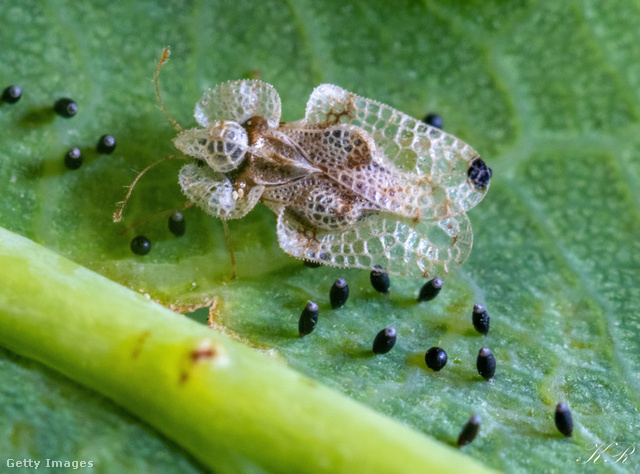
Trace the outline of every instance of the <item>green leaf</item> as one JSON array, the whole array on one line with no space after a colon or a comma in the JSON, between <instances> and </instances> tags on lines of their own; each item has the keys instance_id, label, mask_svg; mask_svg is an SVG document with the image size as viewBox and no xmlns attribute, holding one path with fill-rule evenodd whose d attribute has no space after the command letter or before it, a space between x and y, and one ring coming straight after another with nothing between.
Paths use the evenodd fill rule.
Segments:
<instances>
[{"instance_id":1,"label":"green leaf","mask_svg":"<svg viewBox=\"0 0 640 474\"><path fill-rule=\"evenodd\" d=\"M0 262L5 271L0 276L0 284L5 291L0 298L0 344L41 362L104 394L182 445L209 468L221 472L353 472L360 471L374 473L453 470L487 472L480 464L457 452L351 400L208 328L147 300L143 297L16 234L0 229ZM103 469L123 468L111 459L94 460L95 450L83 449L79 455L90 459L66 461ZM6 467L20 467L9 458ZM152 457L147 468L153 468L157 458ZM50 467L48 458L42 466Z\"/></svg>"},{"instance_id":2,"label":"green leaf","mask_svg":"<svg viewBox=\"0 0 640 474\"><path fill-rule=\"evenodd\" d=\"M0 225L42 244L83 265L165 303L218 298L218 321L232 335L273 353L291 367L449 445L472 412L482 414L481 434L464 451L488 466L504 470L600 469L604 463L587 463L594 444L637 443L640 430L640 194L639 43L637 3L584 1L395 3L289 2L136 2L134 7L122 3L44 1L18 3L7 8L0 31L0 87L14 83L23 87L23 97L16 105L0 104L0 182L6 183L0 208ZM421 281L395 278L390 295L376 295L365 272L305 268L278 250L272 213L263 207L230 225L238 264L238 281L228 281L230 267L221 224L195 208L186 209L187 235L175 239L166 228L165 217L129 226L185 203L175 179L180 162L168 160L142 179L128 206L124 224L111 224L111 215L138 170L175 151L170 141L176 134L158 109L151 80L163 46L172 45L172 58L162 71L160 86L168 109L185 128L193 126L192 107L208 86L258 73L281 93L284 121L299 119L313 86L329 81L418 117L434 111L444 116L445 130L472 144L495 171L487 198L469 213L475 236L474 251L461 271L445 276L445 288L433 303L415 303ZM41 366L2 352L3 451L26 457L84 458L97 444L83 441L88 431L101 433L101 457L116 470L128 455L134 470L200 470L182 451L105 400ZM316 332L303 339L297 338L297 319L308 298L320 303L320 318ZM553 426L553 409L559 401L569 402L575 422L574 437L565 440ZM391 323L398 329L398 344L389 354L373 357L369 349L376 333ZM475 371L475 357L482 346L491 347L498 364L495 380L486 383ZM328 289L337 276L347 278L352 293L345 308L329 310ZM470 324L473 303L485 303L492 318L490 334L481 337ZM423 363L424 352L431 346L444 347L450 359L443 371L434 374ZM54 116L48 109L63 95L78 102L79 114L69 120ZM79 170L65 170L62 157L72 145L82 148L86 160ZM137 234L147 235L154 245L150 254L141 258L130 253L129 242ZM113 155L97 155L94 144L103 133L113 134L119 142ZM619 470L639 469L640 455L631 453L625 463L607 458ZM59 437L43 435L43 426Z\"/></svg>"}]
</instances>

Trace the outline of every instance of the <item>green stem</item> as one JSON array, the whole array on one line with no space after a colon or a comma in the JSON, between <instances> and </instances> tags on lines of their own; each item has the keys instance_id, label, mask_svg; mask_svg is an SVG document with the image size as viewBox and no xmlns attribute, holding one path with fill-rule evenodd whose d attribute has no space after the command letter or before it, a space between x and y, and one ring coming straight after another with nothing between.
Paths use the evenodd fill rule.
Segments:
<instances>
[{"instance_id":1,"label":"green stem","mask_svg":"<svg viewBox=\"0 0 640 474\"><path fill-rule=\"evenodd\" d=\"M422 435L327 388L274 361L195 322L172 312L119 285L64 258L22 237L0 228L0 344L15 352L37 360L102 393L150 424L192 453L206 465L220 472L261 470L299 472L433 472L437 471L480 472L486 469L460 452Z\"/></svg>"}]
</instances>

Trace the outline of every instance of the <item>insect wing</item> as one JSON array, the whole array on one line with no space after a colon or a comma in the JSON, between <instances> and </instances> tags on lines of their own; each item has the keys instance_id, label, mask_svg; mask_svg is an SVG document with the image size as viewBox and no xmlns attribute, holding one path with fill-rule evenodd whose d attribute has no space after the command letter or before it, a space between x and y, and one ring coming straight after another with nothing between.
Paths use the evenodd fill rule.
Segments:
<instances>
[{"instance_id":1,"label":"insect wing","mask_svg":"<svg viewBox=\"0 0 640 474\"><path fill-rule=\"evenodd\" d=\"M465 214L442 220L423 220L418 223L384 213L371 215L363 219L347 229L339 231L314 230L310 231L298 220L293 212L284 206L267 203L277 215L277 233L280 246L287 253L295 257L340 267L370 269L379 264L387 273L417 277L424 277L445 272L463 263L470 254L473 236L470 222Z\"/></svg>"},{"instance_id":2,"label":"insect wing","mask_svg":"<svg viewBox=\"0 0 640 474\"><path fill-rule=\"evenodd\" d=\"M273 86L259 80L238 80L220 84L206 92L195 107L195 119L203 127L207 127L219 121L234 121L241 125L254 116L261 116L266 119L270 127L277 127L279 123L281 114L281 103L279 95Z\"/></svg>"},{"instance_id":3,"label":"insect wing","mask_svg":"<svg viewBox=\"0 0 640 474\"><path fill-rule=\"evenodd\" d=\"M243 160L246 152L249 147L247 134L243 127L234 121L220 121L204 129L192 129L182 131L174 140L175 146L186 154L205 161L215 172L226 173L237 168Z\"/></svg>"},{"instance_id":4,"label":"insect wing","mask_svg":"<svg viewBox=\"0 0 640 474\"><path fill-rule=\"evenodd\" d=\"M289 135L292 141L296 141L307 153L307 158L312 165L322 170L324 174L350 191L369 201L375 208L413 219L442 219L456 214L440 186L433 186L429 180L415 174L400 170L391 163L385 162L385 156L379 152L375 143L371 136L361 128L351 124L337 124L321 129L301 127L297 128L281 127L280 132Z\"/></svg>"},{"instance_id":5,"label":"insect wing","mask_svg":"<svg viewBox=\"0 0 640 474\"><path fill-rule=\"evenodd\" d=\"M194 163L190 163L183 166L179 173L179 182L182 189L187 198L210 215L226 220L244 217L258 202L264 190L264 186L254 186L247 193L240 197L236 193L234 198L234 190L231 182L224 174L215 172L207 166L201 167Z\"/></svg>"},{"instance_id":6,"label":"insect wing","mask_svg":"<svg viewBox=\"0 0 640 474\"><path fill-rule=\"evenodd\" d=\"M446 201L449 215L456 215L467 211L480 202L486 193L489 185L482 187L474 186L468 178L468 171L473 160L478 157L478 153L465 143L457 138L422 122L384 104L358 96L335 85L323 84L314 89L307 104L305 116L306 127L316 124L346 123L360 127L372 136L378 151L386 156L386 160L399 169L424 178L440 201Z\"/></svg>"}]
</instances>

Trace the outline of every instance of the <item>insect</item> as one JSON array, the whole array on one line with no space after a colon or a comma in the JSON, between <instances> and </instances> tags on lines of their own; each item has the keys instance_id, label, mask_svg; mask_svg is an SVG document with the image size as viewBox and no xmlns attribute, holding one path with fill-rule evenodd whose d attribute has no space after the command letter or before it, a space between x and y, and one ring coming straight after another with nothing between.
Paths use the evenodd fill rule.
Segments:
<instances>
[{"instance_id":1,"label":"insect","mask_svg":"<svg viewBox=\"0 0 640 474\"><path fill-rule=\"evenodd\" d=\"M166 114L180 132L174 140L175 146L194 160L179 171L179 184L188 199L209 214L225 221L242 218L261 201L275 213L278 244L290 256L321 264L370 270L379 265L387 273L426 277L462 264L470 253L472 242L471 226L465 213L481 201L488 189L490 170L471 147L456 138L388 106L359 96L335 85L325 84L316 87L308 100L304 118L294 122L281 122L281 100L274 87L259 80L238 80L221 84L207 91L195 106L195 119L201 128L183 130ZM156 71L156 90L159 70L170 54L166 49Z\"/></svg>"}]
</instances>

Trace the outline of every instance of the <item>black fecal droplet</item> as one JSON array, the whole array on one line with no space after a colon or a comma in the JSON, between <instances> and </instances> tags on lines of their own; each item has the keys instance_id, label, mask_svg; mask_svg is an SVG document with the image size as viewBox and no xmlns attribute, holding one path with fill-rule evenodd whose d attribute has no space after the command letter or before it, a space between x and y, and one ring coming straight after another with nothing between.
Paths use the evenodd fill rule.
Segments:
<instances>
[{"instance_id":1,"label":"black fecal droplet","mask_svg":"<svg viewBox=\"0 0 640 474\"><path fill-rule=\"evenodd\" d=\"M372 350L374 354L384 354L389 352L394 346L396 342L396 331L394 327L389 326L378 333L375 338L373 343Z\"/></svg>"},{"instance_id":2,"label":"black fecal droplet","mask_svg":"<svg viewBox=\"0 0 640 474\"><path fill-rule=\"evenodd\" d=\"M559 432L566 436L572 436L573 426L573 422L571 413L566 403L558 403L556 407L555 416L555 424Z\"/></svg>"},{"instance_id":3,"label":"black fecal droplet","mask_svg":"<svg viewBox=\"0 0 640 474\"><path fill-rule=\"evenodd\" d=\"M480 157L476 157L471 163L468 170L468 176L473 185L478 188L481 189L485 188L489 183L492 176L492 171Z\"/></svg>"},{"instance_id":4,"label":"black fecal droplet","mask_svg":"<svg viewBox=\"0 0 640 474\"><path fill-rule=\"evenodd\" d=\"M434 278L423 285L420 291L418 298L419 302L432 300L438 295L441 290L443 285L443 281L439 278Z\"/></svg>"},{"instance_id":5,"label":"black fecal droplet","mask_svg":"<svg viewBox=\"0 0 640 474\"><path fill-rule=\"evenodd\" d=\"M323 265L321 263L307 260L304 260L303 263L305 267L312 268L317 268L319 267Z\"/></svg>"},{"instance_id":6,"label":"black fecal droplet","mask_svg":"<svg viewBox=\"0 0 640 474\"><path fill-rule=\"evenodd\" d=\"M472 317L472 322L475 328L478 332L482 334L486 334L489 332L490 324L490 319L489 315L484 306L480 304L476 304L473 308Z\"/></svg>"},{"instance_id":7,"label":"black fecal droplet","mask_svg":"<svg viewBox=\"0 0 640 474\"><path fill-rule=\"evenodd\" d=\"M460 433L457 441L457 445L461 447L470 444L474 440L477 435L479 431L479 427L481 422L481 418L478 414L473 414L465 425L462 429Z\"/></svg>"},{"instance_id":8,"label":"black fecal droplet","mask_svg":"<svg viewBox=\"0 0 640 474\"><path fill-rule=\"evenodd\" d=\"M318 309L318 305L311 301L309 301L302 312L299 321L299 333L300 337L304 337L314 331L317 323L319 314Z\"/></svg>"},{"instance_id":9,"label":"black fecal droplet","mask_svg":"<svg viewBox=\"0 0 640 474\"><path fill-rule=\"evenodd\" d=\"M15 85L10 85L3 90L2 96L2 100L7 103L13 104L19 101L21 97L22 92L20 87Z\"/></svg>"},{"instance_id":10,"label":"black fecal droplet","mask_svg":"<svg viewBox=\"0 0 640 474\"><path fill-rule=\"evenodd\" d=\"M70 149L65 155L64 161L65 165L68 169L73 170L78 169L82 165L83 161L83 157L80 149L75 147Z\"/></svg>"},{"instance_id":11,"label":"black fecal droplet","mask_svg":"<svg viewBox=\"0 0 640 474\"><path fill-rule=\"evenodd\" d=\"M432 347L426 352L425 357L425 361L427 366L431 369L435 371L439 371L444 368L448 360L447 354L442 348L438 347Z\"/></svg>"},{"instance_id":12,"label":"black fecal droplet","mask_svg":"<svg viewBox=\"0 0 640 474\"><path fill-rule=\"evenodd\" d=\"M348 299L349 293L349 288L345 279L339 278L334 283L330 291L330 301L332 308L336 309L344 305Z\"/></svg>"},{"instance_id":13,"label":"black fecal droplet","mask_svg":"<svg viewBox=\"0 0 640 474\"><path fill-rule=\"evenodd\" d=\"M97 149L98 153L105 154L111 154L115 150L116 146L116 141L114 137L110 135L106 134L100 137L97 144Z\"/></svg>"},{"instance_id":14,"label":"black fecal droplet","mask_svg":"<svg viewBox=\"0 0 640 474\"><path fill-rule=\"evenodd\" d=\"M375 290L381 293L388 293L391 285L389 275L385 272L381 266L376 265L370 274L370 280L372 285Z\"/></svg>"},{"instance_id":15,"label":"black fecal droplet","mask_svg":"<svg viewBox=\"0 0 640 474\"><path fill-rule=\"evenodd\" d=\"M168 225L170 232L177 236L181 236L185 234L186 230L186 222L182 213L176 210L171 214L169 218Z\"/></svg>"},{"instance_id":16,"label":"black fecal droplet","mask_svg":"<svg viewBox=\"0 0 640 474\"><path fill-rule=\"evenodd\" d=\"M437 114L428 114L423 118L423 122L429 125L439 129L443 129L443 120L441 116Z\"/></svg>"},{"instance_id":17,"label":"black fecal droplet","mask_svg":"<svg viewBox=\"0 0 640 474\"><path fill-rule=\"evenodd\" d=\"M69 98L59 98L54 104L54 109L57 114L65 118L70 118L76 115L78 110L78 106L76 102Z\"/></svg>"},{"instance_id":18,"label":"black fecal droplet","mask_svg":"<svg viewBox=\"0 0 640 474\"><path fill-rule=\"evenodd\" d=\"M494 356L489 348L484 347L479 351L477 359L477 369L479 374L484 378L488 380L494 377L496 368L496 362Z\"/></svg>"},{"instance_id":19,"label":"black fecal droplet","mask_svg":"<svg viewBox=\"0 0 640 474\"><path fill-rule=\"evenodd\" d=\"M146 237L141 235L135 237L131 242L131 249L134 254L141 255L145 255L149 253L151 249L151 241Z\"/></svg>"}]
</instances>

